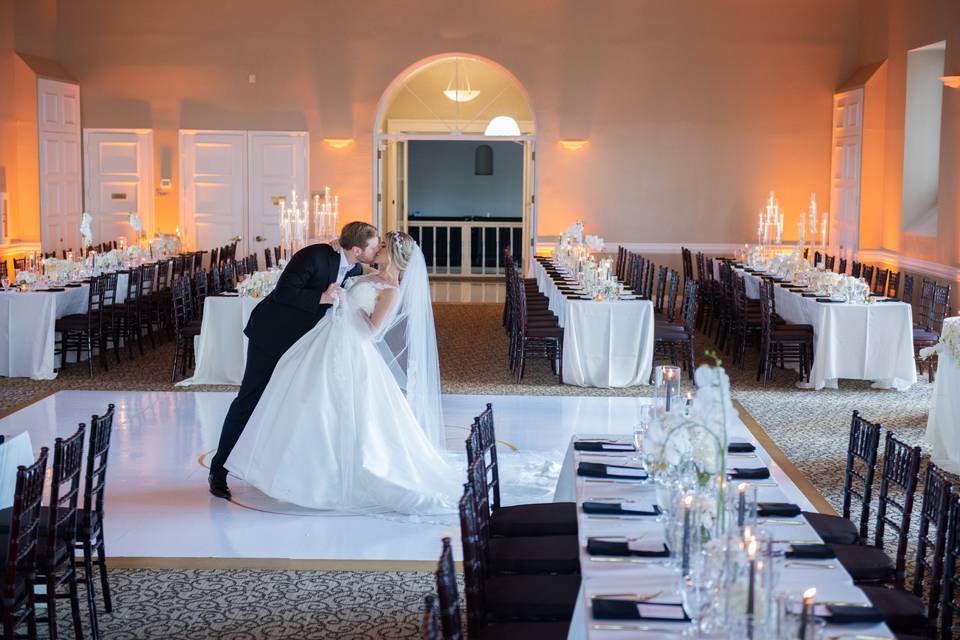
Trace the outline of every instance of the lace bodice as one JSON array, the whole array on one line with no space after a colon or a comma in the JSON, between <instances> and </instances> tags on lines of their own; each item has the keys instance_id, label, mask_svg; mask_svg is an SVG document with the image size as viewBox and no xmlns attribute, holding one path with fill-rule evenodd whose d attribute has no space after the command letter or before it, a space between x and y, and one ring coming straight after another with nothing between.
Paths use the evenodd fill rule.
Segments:
<instances>
[{"instance_id":1,"label":"lace bodice","mask_svg":"<svg viewBox=\"0 0 960 640\"><path fill-rule=\"evenodd\" d=\"M344 290L347 291L351 301L356 307L361 309L371 315L374 311L380 291L394 287L379 280L373 275L366 275L364 276L356 276L348 279L344 285Z\"/></svg>"}]
</instances>

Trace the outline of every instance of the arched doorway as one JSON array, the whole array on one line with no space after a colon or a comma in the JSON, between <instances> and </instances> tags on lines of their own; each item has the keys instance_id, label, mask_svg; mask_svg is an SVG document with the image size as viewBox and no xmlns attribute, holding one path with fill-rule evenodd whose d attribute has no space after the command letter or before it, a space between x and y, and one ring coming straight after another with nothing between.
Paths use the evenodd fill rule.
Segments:
<instances>
[{"instance_id":1,"label":"arched doorway","mask_svg":"<svg viewBox=\"0 0 960 640\"><path fill-rule=\"evenodd\" d=\"M434 275L462 277L488 277L502 274L502 247L509 245L517 256L523 257L531 251L536 227L536 121L527 92L514 75L497 63L475 54L449 53L430 57L408 67L391 82L380 99L374 126L374 223L383 230L404 229L418 238ZM466 147L488 147L479 153L483 156L491 146L500 148L517 162L496 163L506 171L515 166L519 187L515 215L498 214L451 216L446 219L420 215L408 207L410 179L409 162L411 151L453 142ZM494 172L485 170L474 175L489 176ZM473 155L477 148L464 149Z\"/></svg>"}]
</instances>

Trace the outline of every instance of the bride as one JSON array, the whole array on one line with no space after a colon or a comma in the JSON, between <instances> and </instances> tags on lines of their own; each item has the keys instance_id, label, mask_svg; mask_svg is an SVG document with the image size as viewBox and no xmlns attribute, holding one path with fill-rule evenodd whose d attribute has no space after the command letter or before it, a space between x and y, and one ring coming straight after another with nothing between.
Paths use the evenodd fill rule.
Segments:
<instances>
[{"instance_id":1,"label":"bride","mask_svg":"<svg viewBox=\"0 0 960 640\"><path fill-rule=\"evenodd\" d=\"M227 469L272 498L310 508L355 512L395 512L424 515L455 512L463 473L441 455L445 437L440 404L439 369L428 279L423 253L412 238L403 232L390 232L375 258L380 271L348 279L332 310L282 356L241 437L226 462Z\"/></svg>"}]
</instances>

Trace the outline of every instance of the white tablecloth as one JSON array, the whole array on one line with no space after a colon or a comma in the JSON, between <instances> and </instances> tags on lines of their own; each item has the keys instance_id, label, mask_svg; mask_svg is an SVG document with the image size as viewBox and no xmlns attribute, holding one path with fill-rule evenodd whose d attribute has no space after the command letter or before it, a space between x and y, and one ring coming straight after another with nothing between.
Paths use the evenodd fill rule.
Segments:
<instances>
[{"instance_id":1,"label":"white tablecloth","mask_svg":"<svg viewBox=\"0 0 960 640\"><path fill-rule=\"evenodd\" d=\"M16 481L17 469L19 465L28 466L36 462L33 455L31 439L28 432L24 432L12 437L8 437L0 447L0 509L12 507ZM51 459L48 464L53 464Z\"/></svg>"},{"instance_id":2,"label":"white tablecloth","mask_svg":"<svg viewBox=\"0 0 960 640\"><path fill-rule=\"evenodd\" d=\"M205 299L203 316L200 335L195 339L196 364L193 376L178 383L177 386L184 386L214 384L219 385L237 385L241 383L244 370L247 347L247 339L243 332L252 311L263 298L254 298L247 296L210 296Z\"/></svg>"},{"instance_id":3,"label":"white tablecloth","mask_svg":"<svg viewBox=\"0 0 960 640\"><path fill-rule=\"evenodd\" d=\"M938 357L938 363L925 438L931 449L931 460L940 467L954 474L960 474L960 363L949 353L940 353ZM960 317L947 319L945 323L960 322Z\"/></svg>"},{"instance_id":4,"label":"white tablecloth","mask_svg":"<svg viewBox=\"0 0 960 640\"><path fill-rule=\"evenodd\" d=\"M587 453L574 452L571 441L558 481L555 501L577 501L578 534L580 541L582 583L567 640L620 640L664 637L664 629L680 631L686 626L682 623L650 622L651 631L594 629L594 625L603 623L594 620L591 614L590 597L600 593L643 593L665 591L664 597L671 597L669 592L679 579L676 573L655 562L645 564L592 561L586 551L587 538L594 536L634 536L663 537L663 524L655 518L636 518L628 520L586 516L580 507L584 500L617 497L656 502L656 491L653 485L609 482L588 482L575 474L576 463L581 460L616 463L613 457L596 458ZM817 601L869 602L864 593L853 585L851 578L838 562L832 569L783 567L776 590L799 593L811 586L817 586ZM765 465L771 469L771 479L777 486L768 486L770 480L758 485L758 499L764 501L788 501L800 505L802 509L813 510L812 505L755 440L743 424L739 421L729 429L731 441L751 441L757 446L757 458L747 461L742 456L731 459L727 465L750 467ZM806 522L798 519L788 519L792 524L764 524L762 528L778 539L819 541L817 534ZM894 637L884 624L828 625L828 631L835 633L864 634L885 638ZM572 439L597 436L582 434ZM621 439L630 442L631 435ZM595 434L606 438L611 434Z\"/></svg>"},{"instance_id":5,"label":"white tablecloth","mask_svg":"<svg viewBox=\"0 0 960 640\"><path fill-rule=\"evenodd\" d=\"M563 383L579 386L604 388L637 386L648 384L652 368L654 344L654 316L652 302L647 300L594 301L590 300L571 300L565 297L538 261L531 260L531 277L536 278L539 290L549 299L549 308L558 318L560 326L564 328L563 363Z\"/></svg>"},{"instance_id":6,"label":"white tablecloth","mask_svg":"<svg viewBox=\"0 0 960 640\"><path fill-rule=\"evenodd\" d=\"M39 380L56 378L54 353L56 320L68 315L86 313L88 305L89 286L85 284L80 287L66 288L61 292L20 292L16 290L0 291L0 376L13 377L27 377ZM119 274L117 290L117 302L125 301L128 279L127 274Z\"/></svg>"},{"instance_id":7,"label":"white tablecloth","mask_svg":"<svg viewBox=\"0 0 960 640\"><path fill-rule=\"evenodd\" d=\"M874 388L907 389L917 381L913 347L912 310L910 305L902 302L879 302L870 304L823 303L777 286L775 290L776 309L778 314L790 323L812 325L814 329L814 360L809 383L801 383L797 386L814 389L837 388L838 379L871 380ZM759 298L759 276L743 272L748 297Z\"/></svg>"}]
</instances>

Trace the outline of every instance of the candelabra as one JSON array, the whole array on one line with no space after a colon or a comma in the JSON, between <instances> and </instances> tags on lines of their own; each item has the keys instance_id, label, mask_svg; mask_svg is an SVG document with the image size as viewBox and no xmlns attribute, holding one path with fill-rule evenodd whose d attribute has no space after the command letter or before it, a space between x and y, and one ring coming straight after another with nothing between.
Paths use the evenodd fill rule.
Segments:
<instances>
[{"instance_id":1,"label":"candelabra","mask_svg":"<svg viewBox=\"0 0 960 640\"><path fill-rule=\"evenodd\" d=\"M775 197L774 191L771 190L765 207L760 209L757 234L758 238L758 244L763 247L771 243L777 245L781 243L783 228L784 216Z\"/></svg>"},{"instance_id":2,"label":"candelabra","mask_svg":"<svg viewBox=\"0 0 960 640\"><path fill-rule=\"evenodd\" d=\"M314 194L314 219L315 235L317 240L322 242L335 238L338 232L339 202L339 196L335 195L331 197L331 191L329 187L325 185L322 201L319 194Z\"/></svg>"},{"instance_id":3,"label":"candelabra","mask_svg":"<svg viewBox=\"0 0 960 640\"><path fill-rule=\"evenodd\" d=\"M284 257L288 259L300 249L306 246L308 233L310 212L308 202L304 201L301 203L298 199L297 192L293 190L291 196L291 201L289 207L284 197L279 200L280 239L281 249Z\"/></svg>"}]
</instances>

